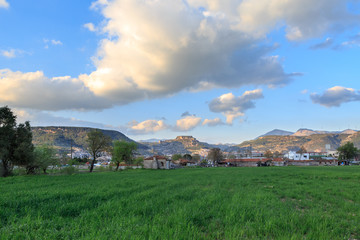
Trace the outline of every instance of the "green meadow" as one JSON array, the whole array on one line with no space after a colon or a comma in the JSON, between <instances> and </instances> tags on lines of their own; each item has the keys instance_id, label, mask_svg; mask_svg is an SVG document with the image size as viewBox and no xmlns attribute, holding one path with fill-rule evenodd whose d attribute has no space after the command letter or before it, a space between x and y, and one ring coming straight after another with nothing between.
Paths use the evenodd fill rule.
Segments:
<instances>
[{"instance_id":1,"label":"green meadow","mask_svg":"<svg viewBox=\"0 0 360 240\"><path fill-rule=\"evenodd\" d=\"M203 168L168 170L130 170L115 172L80 173L72 175L60 175L20 176L0 179L0 239L360 239L360 167L356 166L344 167L280 167L258 168Z\"/></svg>"}]
</instances>

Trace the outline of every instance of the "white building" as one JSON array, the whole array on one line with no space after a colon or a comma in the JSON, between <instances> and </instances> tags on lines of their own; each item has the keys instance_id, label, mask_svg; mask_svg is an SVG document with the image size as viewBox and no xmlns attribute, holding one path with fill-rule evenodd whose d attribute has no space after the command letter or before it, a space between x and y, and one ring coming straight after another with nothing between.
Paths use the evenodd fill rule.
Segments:
<instances>
[{"instance_id":1,"label":"white building","mask_svg":"<svg viewBox=\"0 0 360 240\"><path fill-rule=\"evenodd\" d=\"M289 151L288 153L283 156L291 160L310 160L310 155L309 153L305 153L299 154L301 153L297 153L294 151Z\"/></svg>"}]
</instances>

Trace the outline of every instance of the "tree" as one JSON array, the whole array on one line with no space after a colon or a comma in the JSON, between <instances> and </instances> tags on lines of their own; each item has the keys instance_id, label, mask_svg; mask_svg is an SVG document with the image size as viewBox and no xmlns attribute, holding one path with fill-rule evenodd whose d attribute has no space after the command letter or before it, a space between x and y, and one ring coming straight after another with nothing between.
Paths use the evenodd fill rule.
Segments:
<instances>
[{"instance_id":1,"label":"tree","mask_svg":"<svg viewBox=\"0 0 360 240\"><path fill-rule=\"evenodd\" d=\"M223 155L220 149L218 148L211 148L209 152L207 157L214 165L218 163L223 160Z\"/></svg>"},{"instance_id":2,"label":"tree","mask_svg":"<svg viewBox=\"0 0 360 240\"><path fill-rule=\"evenodd\" d=\"M0 108L0 156L2 175L4 177L11 175L13 166L12 157L13 159L13 148L16 132L16 117L6 105L5 107Z\"/></svg>"},{"instance_id":3,"label":"tree","mask_svg":"<svg viewBox=\"0 0 360 240\"><path fill-rule=\"evenodd\" d=\"M34 152L35 154L35 162L38 167L42 170L45 175L46 173L46 171L49 166L58 164L59 163L59 159L57 159L56 155L56 151L53 146L45 145L41 145L43 146L36 147Z\"/></svg>"},{"instance_id":4,"label":"tree","mask_svg":"<svg viewBox=\"0 0 360 240\"><path fill-rule=\"evenodd\" d=\"M267 150L264 154L265 157L267 158L271 158L275 155L269 150Z\"/></svg>"},{"instance_id":5,"label":"tree","mask_svg":"<svg viewBox=\"0 0 360 240\"><path fill-rule=\"evenodd\" d=\"M305 147L303 146L301 146L301 147L296 153L300 154L300 160L301 160L304 153L307 153L307 151Z\"/></svg>"},{"instance_id":6,"label":"tree","mask_svg":"<svg viewBox=\"0 0 360 240\"><path fill-rule=\"evenodd\" d=\"M349 160L354 158L358 154L359 150L354 145L354 143L350 142L348 142L338 148L337 149L337 150L339 154L339 160Z\"/></svg>"},{"instance_id":7,"label":"tree","mask_svg":"<svg viewBox=\"0 0 360 240\"><path fill-rule=\"evenodd\" d=\"M5 106L0 108L0 149L1 175L4 177L11 175L12 171L14 165L25 166L27 170L27 173L32 173L34 170L33 162L34 160L33 155L34 147L32 143L32 134L30 125L29 121L22 124L17 125L16 121L16 117L13 113L9 107Z\"/></svg>"},{"instance_id":8,"label":"tree","mask_svg":"<svg viewBox=\"0 0 360 240\"><path fill-rule=\"evenodd\" d=\"M173 154L172 156L172 160L176 161L177 160L181 159L182 157L182 155L180 154Z\"/></svg>"},{"instance_id":9,"label":"tree","mask_svg":"<svg viewBox=\"0 0 360 240\"><path fill-rule=\"evenodd\" d=\"M299 147L301 148L295 153L303 154L307 152L306 148L303 146Z\"/></svg>"},{"instance_id":10,"label":"tree","mask_svg":"<svg viewBox=\"0 0 360 240\"><path fill-rule=\"evenodd\" d=\"M35 174L36 170L38 166L35 161L34 150L34 146L32 143L32 135L31 128L29 122L25 122L25 124L19 124L19 125L16 130L16 134L14 150L14 154L13 161L15 165L22 166L26 168L27 175L28 174Z\"/></svg>"},{"instance_id":11,"label":"tree","mask_svg":"<svg viewBox=\"0 0 360 240\"><path fill-rule=\"evenodd\" d=\"M137 144L134 142L119 141L115 141L113 144L112 156L112 160L116 165L116 171L117 171L121 162L125 162L127 164L131 164L133 161L133 157L137 148Z\"/></svg>"},{"instance_id":12,"label":"tree","mask_svg":"<svg viewBox=\"0 0 360 240\"><path fill-rule=\"evenodd\" d=\"M111 138L110 137L105 135L102 131L98 130L91 130L87 135L87 148L91 155L93 159L92 160L90 168L90 172L94 171L93 170L96 159L101 152L108 150L109 147L111 142Z\"/></svg>"},{"instance_id":13,"label":"tree","mask_svg":"<svg viewBox=\"0 0 360 240\"><path fill-rule=\"evenodd\" d=\"M184 153L183 158L189 161L193 160L192 159L192 156L189 154L185 154Z\"/></svg>"},{"instance_id":14,"label":"tree","mask_svg":"<svg viewBox=\"0 0 360 240\"><path fill-rule=\"evenodd\" d=\"M134 164L136 164L138 166L143 166L144 158L145 157L138 157L134 160Z\"/></svg>"},{"instance_id":15,"label":"tree","mask_svg":"<svg viewBox=\"0 0 360 240\"><path fill-rule=\"evenodd\" d=\"M278 151L275 151L273 154L274 158L279 158L281 155L282 154Z\"/></svg>"}]
</instances>

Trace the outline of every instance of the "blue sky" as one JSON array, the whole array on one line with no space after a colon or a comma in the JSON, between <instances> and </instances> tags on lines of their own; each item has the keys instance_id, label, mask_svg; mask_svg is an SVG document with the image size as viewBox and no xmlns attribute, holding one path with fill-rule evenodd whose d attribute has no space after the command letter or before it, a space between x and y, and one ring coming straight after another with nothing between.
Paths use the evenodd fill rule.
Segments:
<instances>
[{"instance_id":1,"label":"blue sky","mask_svg":"<svg viewBox=\"0 0 360 240\"><path fill-rule=\"evenodd\" d=\"M0 0L0 28L2 33L0 42L0 105L7 105L14 109L20 122L29 120L33 126L59 125L68 126L88 126L119 130L135 140L154 138L174 138L179 135L192 135L200 140L215 143L237 143L254 138L275 128L292 131L302 128L337 131L349 128L360 129L360 115L357 111L360 99L359 65L360 59L360 0L318 0L315 5L311 0L280 1L276 0L186 0L163 1L103 0L74 1L66 0Z\"/></svg>"}]
</instances>

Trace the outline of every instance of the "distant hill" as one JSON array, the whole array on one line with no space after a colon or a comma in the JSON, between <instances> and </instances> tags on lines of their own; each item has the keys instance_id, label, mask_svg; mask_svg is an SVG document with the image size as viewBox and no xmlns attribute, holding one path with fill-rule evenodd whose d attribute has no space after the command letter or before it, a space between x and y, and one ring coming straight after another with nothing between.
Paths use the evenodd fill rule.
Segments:
<instances>
[{"instance_id":1,"label":"distant hill","mask_svg":"<svg viewBox=\"0 0 360 240\"><path fill-rule=\"evenodd\" d=\"M159 139L151 138L153 139L140 140L137 142L144 143L159 143L160 141L164 141L169 139Z\"/></svg>"},{"instance_id":2,"label":"distant hill","mask_svg":"<svg viewBox=\"0 0 360 240\"><path fill-rule=\"evenodd\" d=\"M84 149L86 146L87 133L95 128L79 127L61 127L51 126L49 127L32 127L33 138L33 142L35 146L44 144L53 145L60 149L66 148L70 148L71 144L71 141L73 141L73 147ZM113 130L108 130L98 129L108 136L113 140L122 140L130 142L135 142L120 132ZM147 149L147 147L141 144L137 143L139 149Z\"/></svg>"},{"instance_id":3,"label":"distant hill","mask_svg":"<svg viewBox=\"0 0 360 240\"><path fill-rule=\"evenodd\" d=\"M295 132L286 131L278 129L275 129L262 135L258 137L259 139L259 137L270 136L282 136L293 135L294 133Z\"/></svg>"},{"instance_id":4,"label":"distant hill","mask_svg":"<svg viewBox=\"0 0 360 240\"><path fill-rule=\"evenodd\" d=\"M268 136L260 137L254 140L244 142L236 146L243 148L247 148L251 146L252 149L258 151L265 151L267 150L283 152L283 151L296 150L303 146L309 151L326 151L326 145L330 144L330 150L336 150L340 146L349 141L354 143L355 147L360 147L360 132L355 131L355 133L351 134L347 134L342 132L336 133L317 133L314 131L312 131L316 133L308 134L313 130L301 130L302 135L301 134L288 136Z\"/></svg>"},{"instance_id":5,"label":"distant hill","mask_svg":"<svg viewBox=\"0 0 360 240\"><path fill-rule=\"evenodd\" d=\"M150 148L154 153L164 155L183 154L195 152L205 148L205 149L210 148L211 148L211 144L205 143L199 141L195 138L191 136L179 136L174 139L167 140L156 142L143 142L146 146Z\"/></svg>"},{"instance_id":6,"label":"distant hill","mask_svg":"<svg viewBox=\"0 0 360 240\"><path fill-rule=\"evenodd\" d=\"M348 129L341 131L331 131L315 130L303 128L301 129L300 129L292 135L295 136L309 136L315 134L353 134L358 132L358 131L350 129Z\"/></svg>"}]
</instances>

